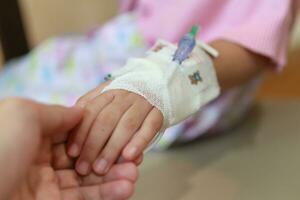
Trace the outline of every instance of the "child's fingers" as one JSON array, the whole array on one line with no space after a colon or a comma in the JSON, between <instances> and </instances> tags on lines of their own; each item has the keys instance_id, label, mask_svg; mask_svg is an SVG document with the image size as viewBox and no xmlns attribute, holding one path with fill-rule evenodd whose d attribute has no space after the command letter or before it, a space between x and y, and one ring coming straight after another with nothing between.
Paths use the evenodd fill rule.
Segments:
<instances>
[{"instance_id":1,"label":"child's fingers","mask_svg":"<svg viewBox=\"0 0 300 200\"><path fill-rule=\"evenodd\" d=\"M93 168L96 173L100 175L105 174L115 162L120 154L125 145L127 144L130 139L139 128L150 111L152 107L149 103L139 96L138 99L126 112L122 117L119 122L108 142L105 146L101 153L94 163Z\"/></svg>"},{"instance_id":2,"label":"child's fingers","mask_svg":"<svg viewBox=\"0 0 300 200\"><path fill-rule=\"evenodd\" d=\"M134 160L140 155L141 155L158 132L160 130L163 123L163 116L161 112L156 108L153 108L149 114L146 118L142 126L141 127L124 149L122 155L125 159L129 161Z\"/></svg>"},{"instance_id":3,"label":"child's fingers","mask_svg":"<svg viewBox=\"0 0 300 200\"><path fill-rule=\"evenodd\" d=\"M76 103L77 106L85 108L88 102L89 102L98 96L102 94L101 93L105 86L106 87L110 82L110 81L102 83L100 86L99 86L90 91L86 94L84 96L80 97Z\"/></svg>"},{"instance_id":4,"label":"child's fingers","mask_svg":"<svg viewBox=\"0 0 300 200\"><path fill-rule=\"evenodd\" d=\"M132 104L132 101L128 100L122 96L121 98L116 98L100 112L94 121L89 131L89 134L85 142L76 165L76 169L79 174L84 175L89 173L91 169L91 164L96 158L99 152L100 152L107 141L118 122L122 116Z\"/></svg>"},{"instance_id":5,"label":"child's fingers","mask_svg":"<svg viewBox=\"0 0 300 200\"><path fill-rule=\"evenodd\" d=\"M85 140L91 127L99 112L108 104L114 99L113 95L109 93L105 93L97 97L88 104L85 109L83 120L78 127L73 130L70 135L70 137L68 141L68 155L72 157L76 157L79 156L81 150Z\"/></svg>"}]
</instances>

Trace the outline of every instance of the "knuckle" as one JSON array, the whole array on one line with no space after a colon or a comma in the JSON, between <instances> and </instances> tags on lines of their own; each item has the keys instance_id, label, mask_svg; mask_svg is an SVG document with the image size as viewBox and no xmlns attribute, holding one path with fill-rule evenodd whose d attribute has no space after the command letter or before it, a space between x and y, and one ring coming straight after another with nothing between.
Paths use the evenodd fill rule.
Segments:
<instances>
[{"instance_id":1,"label":"knuckle","mask_svg":"<svg viewBox=\"0 0 300 200\"><path fill-rule=\"evenodd\" d=\"M114 104L119 106L120 107L124 106L128 100L127 98L122 95L115 95L114 98L114 103L113 101Z\"/></svg>"},{"instance_id":2,"label":"knuckle","mask_svg":"<svg viewBox=\"0 0 300 200\"><path fill-rule=\"evenodd\" d=\"M114 96L114 94L110 91L108 91L106 92L102 94L101 93L101 98L103 98L106 102L111 101Z\"/></svg>"},{"instance_id":3,"label":"knuckle","mask_svg":"<svg viewBox=\"0 0 300 200\"><path fill-rule=\"evenodd\" d=\"M114 96L116 98L120 96L125 95L123 94L127 91L120 89L114 89L110 90L104 93L105 94L110 94Z\"/></svg>"}]
</instances>

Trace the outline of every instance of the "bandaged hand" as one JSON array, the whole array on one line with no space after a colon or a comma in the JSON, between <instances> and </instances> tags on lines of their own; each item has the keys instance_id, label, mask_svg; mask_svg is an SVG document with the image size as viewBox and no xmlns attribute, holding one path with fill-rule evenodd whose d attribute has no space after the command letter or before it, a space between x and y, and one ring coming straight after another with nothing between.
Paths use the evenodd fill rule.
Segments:
<instances>
[{"instance_id":1,"label":"bandaged hand","mask_svg":"<svg viewBox=\"0 0 300 200\"><path fill-rule=\"evenodd\" d=\"M163 133L165 129L182 121L193 114L219 94L219 88L211 58L198 46L194 49L189 58L180 65L172 60L173 55L177 46L164 41L158 41L151 50L147 52L145 58L139 58L129 59L125 66L112 74L112 81L107 85L96 89L81 99L78 103L85 106L86 112L84 119L80 126L71 134L68 151L70 156L75 157L79 157L77 161L76 168L79 173L84 175L89 173L92 170L99 174L103 174L107 172L112 164L120 158L131 161L137 159L143 154L144 150L156 142Z\"/></svg>"}]
</instances>

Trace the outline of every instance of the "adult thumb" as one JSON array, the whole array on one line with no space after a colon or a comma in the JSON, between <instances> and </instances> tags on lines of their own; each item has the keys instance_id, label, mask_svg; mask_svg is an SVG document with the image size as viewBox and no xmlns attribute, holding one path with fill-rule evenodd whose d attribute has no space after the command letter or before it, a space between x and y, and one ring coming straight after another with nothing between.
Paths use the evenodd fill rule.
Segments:
<instances>
[{"instance_id":1,"label":"adult thumb","mask_svg":"<svg viewBox=\"0 0 300 200\"><path fill-rule=\"evenodd\" d=\"M40 126L41 130L43 136L49 136L58 133L65 133L69 131L75 127L80 121L83 115L83 111L81 108L75 107L68 107L53 105L46 105L38 104L38 109Z\"/></svg>"}]
</instances>

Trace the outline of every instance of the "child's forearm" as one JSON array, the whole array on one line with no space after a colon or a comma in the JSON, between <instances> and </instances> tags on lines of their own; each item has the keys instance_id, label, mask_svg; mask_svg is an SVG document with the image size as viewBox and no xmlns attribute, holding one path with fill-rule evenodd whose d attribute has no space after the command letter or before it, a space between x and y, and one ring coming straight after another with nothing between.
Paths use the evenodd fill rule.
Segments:
<instances>
[{"instance_id":1,"label":"child's forearm","mask_svg":"<svg viewBox=\"0 0 300 200\"><path fill-rule=\"evenodd\" d=\"M257 75L263 72L267 67L271 65L271 61L267 58L249 51L241 46L228 41L222 40L218 40L209 44L220 52L220 56L214 60L214 62L220 86L223 91L240 85L250 80Z\"/></svg>"}]
</instances>

